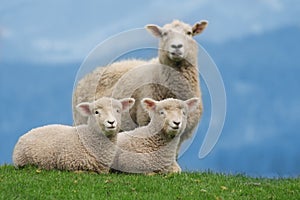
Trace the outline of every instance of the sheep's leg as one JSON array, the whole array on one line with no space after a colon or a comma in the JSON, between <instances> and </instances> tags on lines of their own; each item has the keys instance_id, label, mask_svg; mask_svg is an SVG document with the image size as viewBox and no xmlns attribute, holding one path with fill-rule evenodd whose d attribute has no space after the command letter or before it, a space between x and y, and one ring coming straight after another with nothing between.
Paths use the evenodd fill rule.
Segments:
<instances>
[{"instance_id":1,"label":"sheep's leg","mask_svg":"<svg viewBox=\"0 0 300 200\"><path fill-rule=\"evenodd\" d=\"M166 173L179 173L180 174L182 170L181 169L181 168L177 162L176 161L174 162L166 169Z\"/></svg>"}]
</instances>

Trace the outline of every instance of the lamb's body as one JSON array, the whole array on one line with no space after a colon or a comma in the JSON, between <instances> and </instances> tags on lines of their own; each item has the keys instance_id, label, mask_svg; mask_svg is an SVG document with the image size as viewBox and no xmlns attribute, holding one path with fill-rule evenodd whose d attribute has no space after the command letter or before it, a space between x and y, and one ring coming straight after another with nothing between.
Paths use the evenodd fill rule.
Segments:
<instances>
[{"instance_id":1,"label":"lamb's body","mask_svg":"<svg viewBox=\"0 0 300 200\"><path fill-rule=\"evenodd\" d=\"M74 127L62 125L49 125L47 126L41 127L31 130L20 138L14 150L13 159L15 166L21 167L28 164L35 165L45 169L76 170L85 170L94 171L99 173L108 172L110 166L116 150L106 136L102 134L98 134L89 130L88 125L82 125L78 127ZM85 146L87 142L90 145ZM105 151L101 151L101 149L105 149ZM84 134L89 133L88 136Z\"/></svg>"},{"instance_id":2,"label":"lamb's body","mask_svg":"<svg viewBox=\"0 0 300 200\"><path fill-rule=\"evenodd\" d=\"M121 112L126 110L133 105L134 101L133 99L124 99L119 101L111 98L104 97L92 103L80 103L77 107L81 114L89 116L88 124L74 127L63 125L49 125L33 129L21 137L20 138L15 147L13 154L13 162L16 167L21 167L30 164L46 169L53 169L68 170L72 171L77 170L81 170L94 171L100 173L107 173L111 166L116 152L116 148L115 144L116 140L116 133L120 130Z\"/></svg>"},{"instance_id":3,"label":"lamb's body","mask_svg":"<svg viewBox=\"0 0 300 200\"><path fill-rule=\"evenodd\" d=\"M112 168L120 171L132 173L150 173L154 172L159 173L177 173L182 171L176 160L177 147L180 140L180 137L186 126L187 118L186 114L194 109L199 101L196 97L186 101L186 102L174 99L168 99L157 102L150 99L143 100L143 104L148 103L144 108L147 109L151 117L150 123L146 126L137 128L132 131L118 133L117 142L118 149Z\"/></svg>"},{"instance_id":4,"label":"lamb's body","mask_svg":"<svg viewBox=\"0 0 300 200\"><path fill-rule=\"evenodd\" d=\"M141 107L138 103L142 99L146 97L152 98L156 100L160 100L168 98L175 98L185 100L193 97L197 97L201 99L201 94L198 69L197 56L198 49L197 44L190 36L185 35L189 30L194 35L202 32L207 24L206 20L196 24L192 27L182 22L174 21L173 23L165 25L163 28L153 25L146 26L154 35L160 38L160 44L159 57L150 61L136 60L128 60L115 63L105 67L100 67L95 70L79 81L77 88L75 90L73 98L73 106L82 101L87 101L104 96L111 96L115 98L133 97L136 101L136 103L130 111L131 119L127 117L122 117L122 130L132 130L137 127L147 125L150 120L149 116ZM195 128L198 123L203 111L202 100L197 109L194 113L189 116L186 130L182 134L178 147L185 140L191 137ZM86 119L78 115L73 108L75 124L79 124L86 123ZM178 45L178 43L183 44L184 49ZM149 84L143 79L151 80ZM163 36L167 32L169 36Z\"/></svg>"},{"instance_id":5,"label":"lamb's body","mask_svg":"<svg viewBox=\"0 0 300 200\"><path fill-rule=\"evenodd\" d=\"M158 132L157 134L149 133L150 126L138 128L132 131L119 133L117 145L119 149L117 152L114 163L112 166L114 169L125 172L134 173L149 173L153 172L160 173L176 173L181 172L181 168L179 166L176 161L177 146L180 140L180 136L170 139L165 137L163 132Z\"/></svg>"}]
</instances>

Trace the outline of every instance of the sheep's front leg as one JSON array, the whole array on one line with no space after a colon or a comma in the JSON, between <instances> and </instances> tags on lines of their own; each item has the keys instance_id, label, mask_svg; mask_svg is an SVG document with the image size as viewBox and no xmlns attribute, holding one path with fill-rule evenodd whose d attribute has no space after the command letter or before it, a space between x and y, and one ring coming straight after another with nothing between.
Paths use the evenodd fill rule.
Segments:
<instances>
[{"instance_id":1,"label":"sheep's front leg","mask_svg":"<svg viewBox=\"0 0 300 200\"><path fill-rule=\"evenodd\" d=\"M167 173L176 173L180 174L182 170L181 169L181 168L177 162L175 161L176 162L172 162L174 163L170 165L166 170Z\"/></svg>"},{"instance_id":2,"label":"sheep's front leg","mask_svg":"<svg viewBox=\"0 0 300 200\"><path fill-rule=\"evenodd\" d=\"M175 161L172 166L172 172L175 173L179 173L180 174L182 170L178 163Z\"/></svg>"}]
</instances>

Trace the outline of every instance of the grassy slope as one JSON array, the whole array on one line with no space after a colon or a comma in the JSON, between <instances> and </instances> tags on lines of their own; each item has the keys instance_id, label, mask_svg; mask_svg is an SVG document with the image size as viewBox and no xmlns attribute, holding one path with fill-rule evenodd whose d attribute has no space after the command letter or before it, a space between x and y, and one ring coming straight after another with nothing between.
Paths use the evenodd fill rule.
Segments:
<instances>
[{"instance_id":1,"label":"grassy slope","mask_svg":"<svg viewBox=\"0 0 300 200\"><path fill-rule=\"evenodd\" d=\"M18 170L11 166L0 166L0 199L44 199L110 199L300 199L300 178L294 179L269 179L249 178L241 175L235 176L207 173L184 173L182 174L145 176L141 175L112 174L102 175L91 173L80 173L56 171L46 171L31 167Z\"/></svg>"}]
</instances>

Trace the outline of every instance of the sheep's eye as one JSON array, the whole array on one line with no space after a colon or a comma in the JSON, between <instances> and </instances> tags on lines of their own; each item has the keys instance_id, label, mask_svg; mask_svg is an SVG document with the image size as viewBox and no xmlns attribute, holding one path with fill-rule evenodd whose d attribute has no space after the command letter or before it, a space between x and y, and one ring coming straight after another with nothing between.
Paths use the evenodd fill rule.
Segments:
<instances>
[{"instance_id":1,"label":"sheep's eye","mask_svg":"<svg viewBox=\"0 0 300 200\"><path fill-rule=\"evenodd\" d=\"M158 112L162 115L164 114L164 111L162 110Z\"/></svg>"},{"instance_id":2,"label":"sheep's eye","mask_svg":"<svg viewBox=\"0 0 300 200\"><path fill-rule=\"evenodd\" d=\"M167 32L163 32L162 34L163 36L167 36L169 34Z\"/></svg>"},{"instance_id":3,"label":"sheep's eye","mask_svg":"<svg viewBox=\"0 0 300 200\"><path fill-rule=\"evenodd\" d=\"M119 113L120 113L120 109L116 109L116 112Z\"/></svg>"},{"instance_id":4,"label":"sheep's eye","mask_svg":"<svg viewBox=\"0 0 300 200\"><path fill-rule=\"evenodd\" d=\"M186 115L186 111L181 112L184 114L182 115Z\"/></svg>"},{"instance_id":5,"label":"sheep's eye","mask_svg":"<svg viewBox=\"0 0 300 200\"><path fill-rule=\"evenodd\" d=\"M99 111L96 110L94 113L97 115L99 114Z\"/></svg>"},{"instance_id":6,"label":"sheep's eye","mask_svg":"<svg viewBox=\"0 0 300 200\"><path fill-rule=\"evenodd\" d=\"M189 30L186 34L190 36L192 35L192 32L190 31Z\"/></svg>"}]
</instances>

